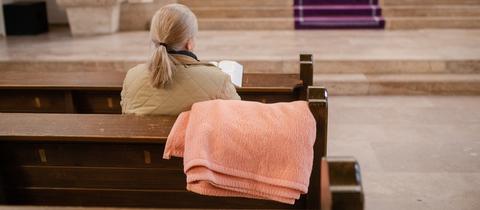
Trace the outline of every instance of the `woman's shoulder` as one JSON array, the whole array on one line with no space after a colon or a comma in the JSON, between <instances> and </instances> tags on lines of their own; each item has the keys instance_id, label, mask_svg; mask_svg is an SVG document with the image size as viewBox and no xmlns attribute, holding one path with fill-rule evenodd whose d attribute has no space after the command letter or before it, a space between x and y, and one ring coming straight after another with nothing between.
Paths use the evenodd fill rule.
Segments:
<instances>
[{"instance_id":1,"label":"woman's shoulder","mask_svg":"<svg viewBox=\"0 0 480 210\"><path fill-rule=\"evenodd\" d=\"M128 70L127 75L130 74L136 74L147 71L148 69L148 65L145 63L141 63L143 64L137 64L137 65L133 67Z\"/></svg>"},{"instance_id":2,"label":"woman's shoulder","mask_svg":"<svg viewBox=\"0 0 480 210\"><path fill-rule=\"evenodd\" d=\"M127 85L133 83L134 81L138 81L144 79L148 79L148 65L146 64L138 64L127 71L124 82L124 85Z\"/></svg>"}]
</instances>

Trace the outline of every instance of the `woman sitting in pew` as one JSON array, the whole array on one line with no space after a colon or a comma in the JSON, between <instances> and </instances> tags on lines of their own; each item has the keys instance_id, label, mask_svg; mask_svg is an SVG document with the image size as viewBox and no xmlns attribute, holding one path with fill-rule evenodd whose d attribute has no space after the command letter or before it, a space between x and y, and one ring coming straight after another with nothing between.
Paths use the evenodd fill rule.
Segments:
<instances>
[{"instance_id":1,"label":"woman sitting in pew","mask_svg":"<svg viewBox=\"0 0 480 210\"><path fill-rule=\"evenodd\" d=\"M177 115L182 112L189 110L194 103L214 99L240 99L231 81L230 76L224 73L218 68L211 64L199 61L193 51L195 44L195 37L198 30L198 25L196 17L190 9L180 4L171 4L161 8L154 16L151 23L150 36L155 49L148 63L138 65L129 70L124 81L121 97L122 112L126 114L149 115Z\"/></svg>"}]
</instances>

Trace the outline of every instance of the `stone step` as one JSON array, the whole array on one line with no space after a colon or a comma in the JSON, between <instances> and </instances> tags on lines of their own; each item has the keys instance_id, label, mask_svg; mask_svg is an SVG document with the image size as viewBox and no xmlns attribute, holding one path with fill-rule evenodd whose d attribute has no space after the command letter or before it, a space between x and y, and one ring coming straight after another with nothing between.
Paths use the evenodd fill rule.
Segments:
<instances>
[{"instance_id":1,"label":"stone step","mask_svg":"<svg viewBox=\"0 0 480 210\"><path fill-rule=\"evenodd\" d=\"M199 19L208 18L269 18L276 17L289 18L293 17L293 7L193 7L192 10L196 15Z\"/></svg>"},{"instance_id":2,"label":"stone step","mask_svg":"<svg viewBox=\"0 0 480 210\"><path fill-rule=\"evenodd\" d=\"M476 16L474 17L392 17L386 18L386 29L394 30L411 29L480 29L480 17Z\"/></svg>"},{"instance_id":3,"label":"stone step","mask_svg":"<svg viewBox=\"0 0 480 210\"><path fill-rule=\"evenodd\" d=\"M329 91L329 95L480 95L480 74L314 74L314 84L326 87Z\"/></svg>"},{"instance_id":4,"label":"stone step","mask_svg":"<svg viewBox=\"0 0 480 210\"><path fill-rule=\"evenodd\" d=\"M387 6L382 8L384 17L389 17L456 17L454 16L461 17L471 17L480 16L480 6L472 5L468 6L460 5L462 6L455 5L449 6L443 5L438 6Z\"/></svg>"},{"instance_id":5,"label":"stone step","mask_svg":"<svg viewBox=\"0 0 480 210\"><path fill-rule=\"evenodd\" d=\"M293 4L293 0L178 0L178 4L179 3L186 5L190 7L285 7L292 6Z\"/></svg>"},{"instance_id":6,"label":"stone step","mask_svg":"<svg viewBox=\"0 0 480 210\"><path fill-rule=\"evenodd\" d=\"M202 18L198 20L199 24L199 30L294 30L294 18Z\"/></svg>"},{"instance_id":7,"label":"stone step","mask_svg":"<svg viewBox=\"0 0 480 210\"><path fill-rule=\"evenodd\" d=\"M393 5L410 5L414 6L429 5L480 5L480 0L381 0L380 4L388 6Z\"/></svg>"}]
</instances>

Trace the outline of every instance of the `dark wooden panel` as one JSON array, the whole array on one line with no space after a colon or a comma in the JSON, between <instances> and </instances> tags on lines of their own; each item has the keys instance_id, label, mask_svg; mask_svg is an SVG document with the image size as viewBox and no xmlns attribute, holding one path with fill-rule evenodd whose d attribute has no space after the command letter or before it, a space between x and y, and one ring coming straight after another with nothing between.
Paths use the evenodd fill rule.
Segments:
<instances>
[{"instance_id":1,"label":"dark wooden panel","mask_svg":"<svg viewBox=\"0 0 480 210\"><path fill-rule=\"evenodd\" d=\"M23 189L12 190L12 194L8 197L12 204L47 205L76 206L96 206L119 207L151 207L174 208L232 208L243 209L247 208L254 209L300 209L304 207L304 200L299 200L296 205L289 205L271 201L249 199L243 198L228 198L222 197L204 196L184 191L126 190L100 189L62 189L40 188L29 188Z\"/></svg>"},{"instance_id":2,"label":"dark wooden panel","mask_svg":"<svg viewBox=\"0 0 480 210\"><path fill-rule=\"evenodd\" d=\"M174 158L170 160L164 160L163 157L164 144L140 144L130 143L126 144L118 143L84 143L52 142L48 143L30 142L0 142L0 159L4 165L11 165L15 166L28 165L61 166L75 166L98 167L137 167L154 168L177 169L181 169L183 165L182 159L178 158ZM44 159L43 163L41 157L40 150L43 150ZM145 156L148 151L148 157Z\"/></svg>"},{"instance_id":3,"label":"dark wooden panel","mask_svg":"<svg viewBox=\"0 0 480 210\"><path fill-rule=\"evenodd\" d=\"M173 190L184 190L186 187L186 178L183 172L183 168L175 169L141 168L128 168L84 167L44 166L22 166L20 167L12 167L5 171L6 183L7 188L27 187L68 188L84 188L117 189L150 189Z\"/></svg>"},{"instance_id":4,"label":"dark wooden panel","mask_svg":"<svg viewBox=\"0 0 480 210\"><path fill-rule=\"evenodd\" d=\"M51 91L33 90L0 90L0 112L20 112L33 113L37 112L48 113L61 113L66 112L65 93L64 91L55 90Z\"/></svg>"},{"instance_id":5,"label":"dark wooden panel","mask_svg":"<svg viewBox=\"0 0 480 210\"><path fill-rule=\"evenodd\" d=\"M121 97L120 96L120 91L73 91L75 106L78 113L91 114L119 114L122 112L120 104ZM248 101L256 101L266 103L288 102L291 101L299 100L299 95L298 90L294 92L285 93L277 92L240 92L239 94L243 100Z\"/></svg>"},{"instance_id":6,"label":"dark wooden panel","mask_svg":"<svg viewBox=\"0 0 480 210\"><path fill-rule=\"evenodd\" d=\"M15 112L68 113L103 114L121 114L120 95L125 74L124 72L83 72L31 71L21 72L2 71L0 74L0 112ZM243 87L236 89L244 100L264 101L268 103L298 100L300 96L298 93L302 87L303 82L298 74L274 74L252 73L243 75ZM258 94L262 96L254 98L249 96L253 94ZM312 78L307 78L303 73L303 79L310 81Z\"/></svg>"},{"instance_id":7,"label":"dark wooden panel","mask_svg":"<svg viewBox=\"0 0 480 210\"><path fill-rule=\"evenodd\" d=\"M302 100L306 100L307 98L307 93L308 87L313 85L313 70L314 72L313 65L313 56L310 54L301 54L300 57L300 78L303 82L303 84L300 88L300 97L298 97Z\"/></svg>"},{"instance_id":8,"label":"dark wooden panel","mask_svg":"<svg viewBox=\"0 0 480 210\"><path fill-rule=\"evenodd\" d=\"M85 142L92 141L97 141L128 142L132 142L136 143L141 142L164 143L174 123L176 117L160 116L144 116L122 115L90 115L68 114L38 114L16 113L0 113L0 140L47 141L81 141Z\"/></svg>"},{"instance_id":9,"label":"dark wooden panel","mask_svg":"<svg viewBox=\"0 0 480 210\"><path fill-rule=\"evenodd\" d=\"M338 161L331 161L330 164L330 176L334 177L336 177L331 179L331 184L334 185L359 185L360 183L360 174L358 164L357 162L347 161L340 161L336 160Z\"/></svg>"},{"instance_id":10,"label":"dark wooden panel","mask_svg":"<svg viewBox=\"0 0 480 210\"><path fill-rule=\"evenodd\" d=\"M322 197L320 189L321 189L320 181L321 171L321 159L326 156L327 136L328 113L327 98L327 92L325 88L315 87L310 86L307 90L308 97L308 102L309 108L315 119L316 123L316 139L314 145L314 157L312 170L309 187L309 192L307 198L307 208L312 209L320 209L321 207L320 198ZM324 93L322 94L313 94L315 93Z\"/></svg>"},{"instance_id":11,"label":"dark wooden panel","mask_svg":"<svg viewBox=\"0 0 480 210\"><path fill-rule=\"evenodd\" d=\"M354 158L348 157L329 157L327 158L329 165L330 189L332 196L332 208L335 210L340 209L363 210L365 201L364 200L364 195L362 185L360 172L360 168L358 162Z\"/></svg>"},{"instance_id":12,"label":"dark wooden panel","mask_svg":"<svg viewBox=\"0 0 480 210\"><path fill-rule=\"evenodd\" d=\"M0 205L0 210L146 210L145 208L140 208L142 207L136 208L132 207L130 208L126 208L104 207L79 207L57 206L33 206L13 205ZM181 210L205 210L205 208L187 208L189 209L183 208L178 209ZM171 210L171 208L149 208L148 210Z\"/></svg>"},{"instance_id":13,"label":"dark wooden panel","mask_svg":"<svg viewBox=\"0 0 480 210\"><path fill-rule=\"evenodd\" d=\"M253 94L245 93L240 95L242 99L242 100L249 101L255 101L265 103L266 103L289 102L299 100L298 96L299 95L295 93L287 94L275 93L257 94Z\"/></svg>"},{"instance_id":14,"label":"dark wooden panel","mask_svg":"<svg viewBox=\"0 0 480 210\"><path fill-rule=\"evenodd\" d=\"M363 194L358 191L352 190L344 190L342 191L332 191L332 209L335 210L342 210L346 209L351 210L363 210L364 208L364 198Z\"/></svg>"},{"instance_id":15,"label":"dark wooden panel","mask_svg":"<svg viewBox=\"0 0 480 210\"><path fill-rule=\"evenodd\" d=\"M1 169L0 172L0 204L5 204L6 202L6 195L4 191L5 190L4 183L4 179L3 174Z\"/></svg>"},{"instance_id":16,"label":"dark wooden panel","mask_svg":"<svg viewBox=\"0 0 480 210\"><path fill-rule=\"evenodd\" d=\"M120 105L121 98L120 91L98 91L88 90L86 91L74 91L73 94L74 99L75 107L77 107L77 113L96 114L122 114L122 109Z\"/></svg>"}]
</instances>

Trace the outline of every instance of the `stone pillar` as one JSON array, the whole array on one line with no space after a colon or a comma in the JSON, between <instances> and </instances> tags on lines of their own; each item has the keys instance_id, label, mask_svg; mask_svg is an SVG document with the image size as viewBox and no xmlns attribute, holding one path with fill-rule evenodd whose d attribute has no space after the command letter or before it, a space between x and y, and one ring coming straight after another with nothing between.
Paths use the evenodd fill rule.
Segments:
<instances>
[{"instance_id":1,"label":"stone pillar","mask_svg":"<svg viewBox=\"0 0 480 210\"><path fill-rule=\"evenodd\" d=\"M58 5L66 9L68 19L72 35L76 36L79 35L86 35L109 34L117 32L119 28L120 12L120 5L123 0L56 0Z\"/></svg>"}]
</instances>

